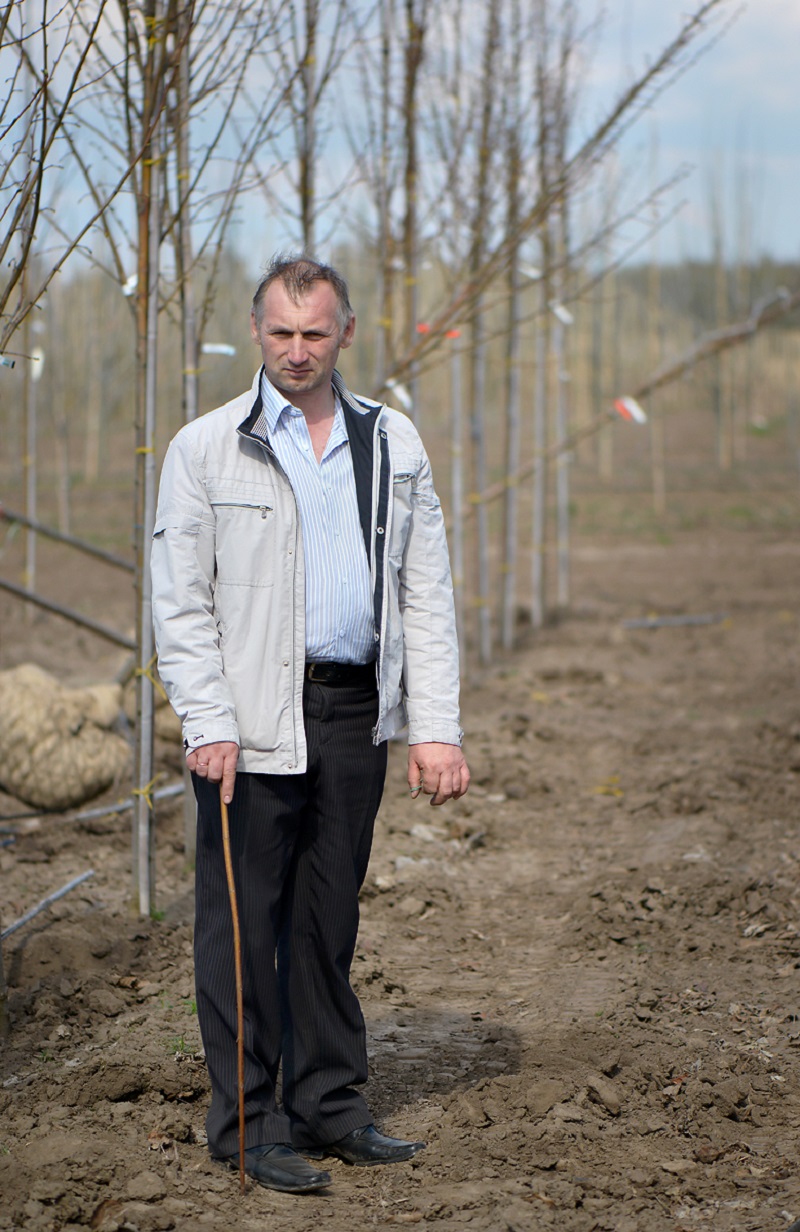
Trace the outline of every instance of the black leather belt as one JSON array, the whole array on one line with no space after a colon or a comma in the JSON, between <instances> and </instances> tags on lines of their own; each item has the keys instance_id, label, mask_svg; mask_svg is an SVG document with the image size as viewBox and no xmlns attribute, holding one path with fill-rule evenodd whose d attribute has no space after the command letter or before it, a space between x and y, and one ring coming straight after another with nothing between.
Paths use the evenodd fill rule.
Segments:
<instances>
[{"instance_id":1,"label":"black leather belt","mask_svg":"<svg viewBox=\"0 0 800 1232\"><path fill-rule=\"evenodd\" d=\"M365 664L350 664L327 661L305 664L305 678L314 683L343 687L362 687L370 684L375 685L376 681L375 661Z\"/></svg>"}]
</instances>

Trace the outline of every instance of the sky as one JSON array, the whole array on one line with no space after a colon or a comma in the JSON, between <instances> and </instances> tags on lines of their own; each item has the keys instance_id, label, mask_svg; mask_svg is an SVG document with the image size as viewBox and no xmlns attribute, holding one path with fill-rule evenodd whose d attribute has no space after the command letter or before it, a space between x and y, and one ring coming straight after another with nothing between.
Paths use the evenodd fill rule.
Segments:
<instances>
[{"instance_id":1,"label":"sky","mask_svg":"<svg viewBox=\"0 0 800 1232\"><path fill-rule=\"evenodd\" d=\"M787 260L800 259L800 0L750 0L743 4L732 3L728 10L739 15L691 69L672 85L625 138L621 150L621 174L637 190L654 178L664 180L684 165L692 169L669 199L673 204L686 200L676 219L665 226L657 243L663 260L710 256L712 241L712 201L716 194L726 256L732 260L745 248L754 259L764 254ZM602 29L587 67L586 113L590 118L674 37L682 18L693 5L688 0L605 0Z\"/></svg>"},{"instance_id":2,"label":"sky","mask_svg":"<svg viewBox=\"0 0 800 1232\"><path fill-rule=\"evenodd\" d=\"M705 37L695 41L693 54L704 51L655 101L623 138L614 165L622 213L648 198L656 184L679 179L660 199L660 223L655 241L648 238L654 215L649 206L614 238L614 256L630 253L630 260L678 261L713 257L714 212L726 260L757 260L765 254L780 260L800 260L800 0L726 0ZM585 36L579 75L578 122L574 136L576 145L607 114L614 101L675 37L686 17L702 0L578 0ZM296 246L296 230L275 212L258 220L243 215L237 231L239 247L250 252L254 244L274 248ZM602 192L596 178L578 207L574 234L592 234L598 226ZM326 145L327 163L338 166L336 137ZM322 165L320 181L326 180L326 165Z\"/></svg>"},{"instance_id":3,"label":"sky","mask_svg":"<svg viewBox=\"0 0 800 1232\"><path fill-rule=\"evenodd\" d=\"M629 251L632 259L676 260L711 257L713 241L712 213L716 203L726 260L756 259L765 254L780 260L800 260L800 0L726 0L721 13L736 17L726 30L719 21L713 25L711 46L654 103L622 139L613 170L623 193L623 210L647 199L655 183L683 175L680 183L663 196L661 217L669 216L652 241L642 223L629 225L615 238L615 257ZM687 14L702 0L577 0L587 34L580 72L579 121L576 143L606 115L614 100L674 38ZM297 228L257 194L242 201L234 243L250 259L255 251L265 260L277 248L297 246ZM332 131L319 172L321 184L338 180L352 155L333 102L328 113ZM578 202L574 233L595 231L602 206L602 176ZM331 238L341 234L336 217L319 251L330 257ZM75 211L85 208L85 193L75 180ZM352 221L358 207L358 193L351 193L347 203ZM218 189L226 186L229 168L220 162ZM62 184L59 207L63 214L71 205ZM640 212L647 223L653 216L649 209Z\"/></svg>"}]
</instances>

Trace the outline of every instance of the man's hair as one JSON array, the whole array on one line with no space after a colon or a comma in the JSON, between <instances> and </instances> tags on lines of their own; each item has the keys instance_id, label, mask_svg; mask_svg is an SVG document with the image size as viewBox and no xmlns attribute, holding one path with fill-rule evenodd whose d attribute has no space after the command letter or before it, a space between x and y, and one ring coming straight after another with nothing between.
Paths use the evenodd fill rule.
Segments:
<instances>
[{"instance_id":1,"label":"man's hair","mask_svg":"<svg viewBox=\"0 0 800 1232\"><path fill-rule=\"evenodd\" d=\"M302 254L278 254L273 257L258 285L253 299L252 308L257 326L261 324L264 297L267 289L272 283L280 280L289 296L297 304L317 283L328 282L334 290L337 298L336 319L342 334L354 315L346 281L333 267L318 262Z\"/></svg>"}]
</instances>

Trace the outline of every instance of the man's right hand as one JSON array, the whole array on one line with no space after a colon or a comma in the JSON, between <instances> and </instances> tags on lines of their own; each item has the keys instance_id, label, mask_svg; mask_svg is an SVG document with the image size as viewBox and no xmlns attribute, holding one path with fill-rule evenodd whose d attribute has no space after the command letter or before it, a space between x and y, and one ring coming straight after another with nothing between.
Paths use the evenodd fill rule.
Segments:
<instances>
[{"instance_id":1,"label":"man's right hand","mask_svg":"<svg viewBox=\"0 0 800 1232\"><path fill-rule=\"evenodd\" d=\"M186 756L186 763L190 771L211 782L221 782L224 802L228 804L232 801L239 750L239 746L233 742L217 742L198 747Z\"/></svg>"}]
</instances>

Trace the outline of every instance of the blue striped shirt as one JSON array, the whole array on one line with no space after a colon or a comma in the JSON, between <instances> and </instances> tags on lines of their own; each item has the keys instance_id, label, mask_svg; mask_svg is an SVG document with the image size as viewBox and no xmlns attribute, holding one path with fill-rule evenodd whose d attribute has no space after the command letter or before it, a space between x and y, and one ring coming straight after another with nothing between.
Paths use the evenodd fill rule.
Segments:
<instances>
[{"instance_id":1,"label":"blue striped shirt","mask_svg":"<svg viewBox=\"0 0 800 1232\"><path fill-rule=\"evenodd\" d=\"M305 561L306 660L363 663L373 660L375 652L370 570L358 510L352 461L343 410L337 394L334 423L321 461L317 463L304 414L288 402L261 371L261 393L264 423L271 445L292 486L300 514Z\"/></svg>"}]
</instances>

